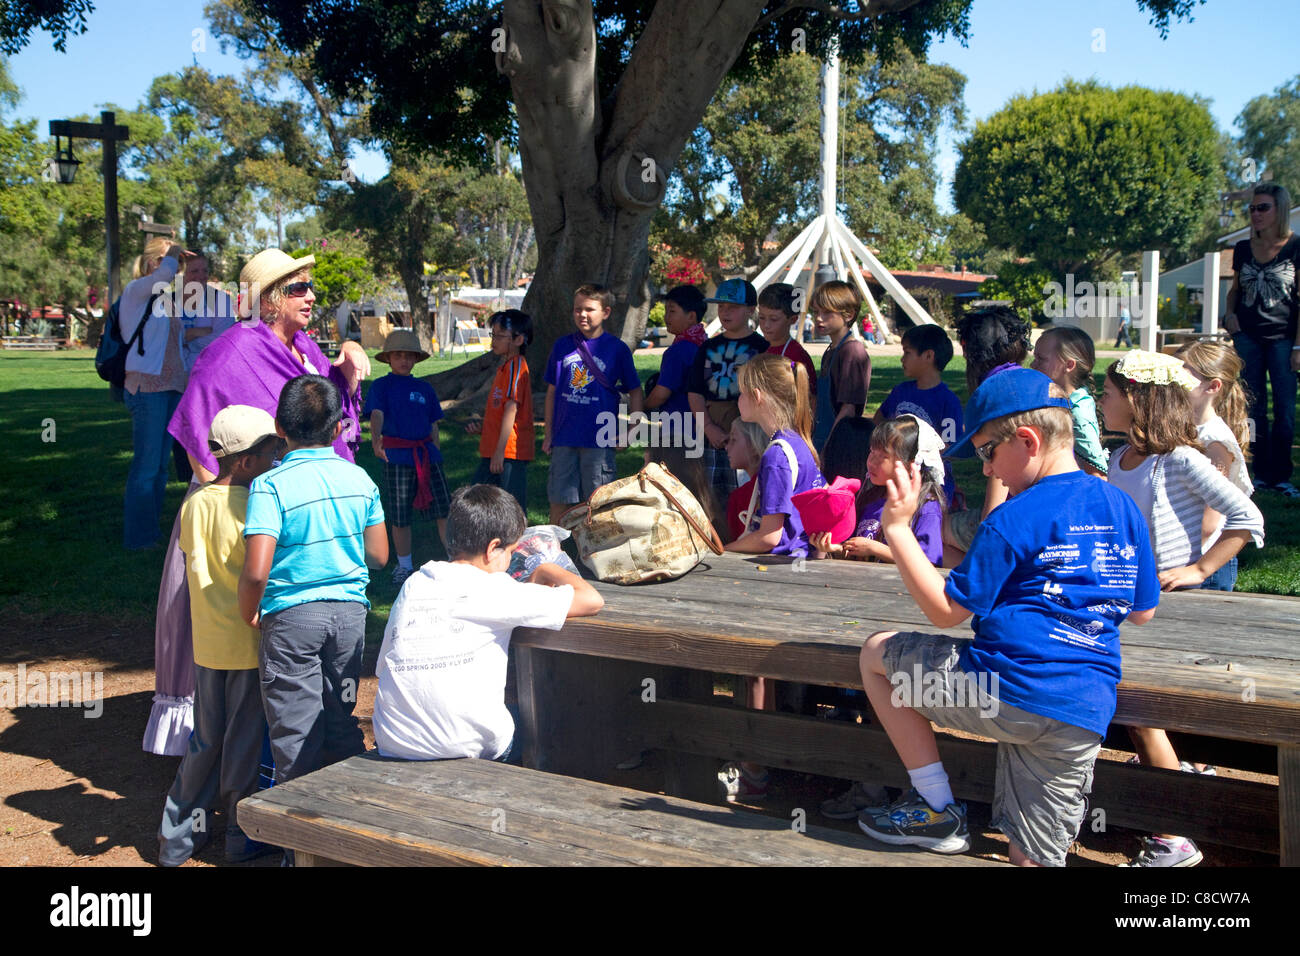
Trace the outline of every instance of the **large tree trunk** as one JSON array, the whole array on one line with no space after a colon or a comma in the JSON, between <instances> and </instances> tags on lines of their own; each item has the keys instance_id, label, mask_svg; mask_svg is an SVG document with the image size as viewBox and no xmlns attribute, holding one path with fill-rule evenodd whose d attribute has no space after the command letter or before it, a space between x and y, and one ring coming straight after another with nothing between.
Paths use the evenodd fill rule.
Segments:
<instances>
[{"instance_id":1,"label":"large tree trunk","mask_svg":"<svg viewBox=\"0 0 1300 956\"><path fill-rule=\"evenodd\" d=\"M584 281L609 286L616 302L606 328L634 347L643 331L650 304L647 239L653 214L665 192L668 174L718 86L736 58L764 5L763 0L701 0L692 4L657 4L641 35L604 116L595 73L596 40L590 0L504 0L507 49L498 55L498 68L510 78L518 118L523 179L538 243L538 266L523 307L535 322L536 342L530 352L534 365L544 361L556 339L572 332L572 293Z\"/></svg>"}]
</instances>

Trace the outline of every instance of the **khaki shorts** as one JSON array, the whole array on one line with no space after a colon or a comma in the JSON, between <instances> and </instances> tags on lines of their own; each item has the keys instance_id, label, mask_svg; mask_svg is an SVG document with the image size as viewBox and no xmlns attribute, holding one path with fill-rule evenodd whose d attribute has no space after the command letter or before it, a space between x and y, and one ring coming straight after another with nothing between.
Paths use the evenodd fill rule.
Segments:
<instances>
[{"instance_id":1,"label":"khaki shorts","mask_svg":"<svg viewBox=\"0 0 1300 956\"><path fill-rule=\"evenodd\" d=\"M1042 865L1062 866L1085 817L1100 737L1092 731L1016 708L997 699L996 675L963 672L958 659L968 640L914 632L899 632L885 642L882 655L885 670L894 687L892 702L909 707L941 726L998 740L995 792L991 825L1005 833L1031 860Z\"/></svg>"},{"instance_id":2,"label":"khaki shorts","mask_svg":"<svg viewBox=\"0 0 1300 956\"><path fill-rule=\"evenodd\" d=\"M949 535L953 544L963 552L969 551L981 521L981 511L979 507L949 514L948 527Z\"/></svg>"}]
</instances>

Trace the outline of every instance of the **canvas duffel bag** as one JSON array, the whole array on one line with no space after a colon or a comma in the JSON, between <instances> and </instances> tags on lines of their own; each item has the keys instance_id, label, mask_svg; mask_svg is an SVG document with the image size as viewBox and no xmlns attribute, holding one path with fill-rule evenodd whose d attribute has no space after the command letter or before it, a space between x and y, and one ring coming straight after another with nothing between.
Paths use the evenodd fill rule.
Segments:
<instances>
[{"instance_id":1,"label":"canvas duffel bag","mask_svg":"<svg viewBox=\"0 0 1300 956\"><path fill-rule=\"evenodd\" d=\"M625 584L670 580L695 568L707 549L721 555L724 548L699 502L681 482L659 463L650 463L636 475L600 487L586 503L568 510L559 521L573 535L582 562L603 582Z\"/></svg>"}]
</instances>

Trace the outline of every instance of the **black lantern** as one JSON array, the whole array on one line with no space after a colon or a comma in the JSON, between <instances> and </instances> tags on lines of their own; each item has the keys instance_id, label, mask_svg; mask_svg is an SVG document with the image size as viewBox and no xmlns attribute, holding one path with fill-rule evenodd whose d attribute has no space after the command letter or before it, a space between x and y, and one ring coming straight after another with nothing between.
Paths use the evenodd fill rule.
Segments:
<instances>
[{"instance_id":1,"label":"black lantern","mask_svg":"<svg viewBox=\"0 0 1300 956\"><path fill-rule=\"evenodd\" d=\"M47 159L45 163L46 179L65 185L73 184L80 161L73 155L70 137L68 148L64 150L61 144L61 137L56 136L56 150L54 159Z\"/></svg>"}]
</instances>

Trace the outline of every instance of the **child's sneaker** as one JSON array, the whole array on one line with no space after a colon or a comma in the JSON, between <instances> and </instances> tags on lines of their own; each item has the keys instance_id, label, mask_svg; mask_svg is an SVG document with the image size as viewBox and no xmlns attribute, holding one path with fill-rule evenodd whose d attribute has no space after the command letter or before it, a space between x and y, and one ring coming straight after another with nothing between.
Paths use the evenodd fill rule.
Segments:
<instances>
[{"instance_id":1,"label":"child's sneaker","mask_svg":"<svg viewBox=\"0 0 1300 956\"><path fill-rule=\"evenodd\" d=\"M857 818L862 811L871 808L885 808L889 805L888 795L884 787L855 782L851 788L843 793L823 801L820 807L821 814L829 819L848 820Z\"/></svg>"},{"instance_id":2,"label":"child's sneaker","mask_svg":"<svg viewBox=\"0 0 1300 956\"><path fill-rule=\"evenodd\" d=\"M1129 863L1119 864L1123 867L1143 867L1158 868L1195 866L1203 860L1202 854L1192 841L1179 837L1170 840L1153 836L1142 837L1142 849L1134 860Z\"/></svg>"},{"instance_id":3,"label":"child's sneaker","mask_svg":"<svg viewBox=\"0 0 1300 956\"><path fill-rule=\"evenodd\" d=\"M965 805L953 803L941 811L934 811L914 788L889 807L865 810L858 817L858 825L866 834L879 841L894 845L916 845L935 852L949 854L965 852L970 846Z\"/></svg>"},{"instance_id":4,"label":"child's sneaker","mask_svg":"<svg viewBox=\"0 0 1300 956\"><path fill-rule=\"evenodd\" d=\"M1200 775L1217 776L1217 769L1215 765L1205 765L1204 769L1200 770L1196 769L1195 765L1188 761L1180 761L1180 771Z\"/></svg>"},{"instance_id":5,"label":"child's sneaker","mask_svg":"<svg viewBox=\"0 0 1300 956\"><path fill-rule=\"evenodd\" d=\"M743 769L739 763L732 762L723 766L717 776L727 802L761 800L767 796L770 776L766 771L760 776L756 776Z\"/></svg>"},{"instance_id":6,"label":"child's sneaker","mask_svg":"<svg viewBox=\"0 0 1300 956\"><path fill-rule=\"evenodd\" d=\"M399 565L394 570L392 574L392 580L394 587L400 590L405 582L414 572L414 568L405 568Z\"/></svg>"}]
</instances>

